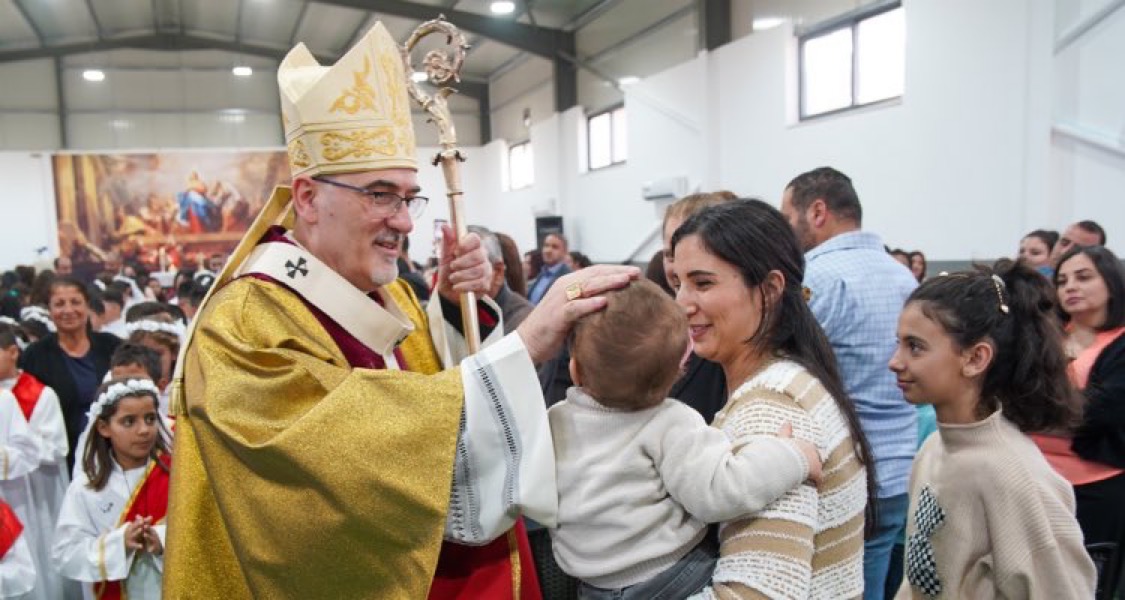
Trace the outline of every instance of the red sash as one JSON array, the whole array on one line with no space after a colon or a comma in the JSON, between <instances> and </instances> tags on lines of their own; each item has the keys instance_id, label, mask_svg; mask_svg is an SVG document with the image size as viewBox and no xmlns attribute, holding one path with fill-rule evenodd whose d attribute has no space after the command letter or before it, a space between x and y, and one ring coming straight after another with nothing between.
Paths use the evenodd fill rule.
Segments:
<instances>
[{"instance_id":1,"label":"red sash","mask_svg":"<svg viewBox=\"0 0 1125 600\"><path fill-rule=\"evenodd\" d=\"M23 525L7 503L0 499L0 558L6 556L21 534L23 530Z\"/></svg>"},{"instance_id":2,"label":"red sash","mask_svg":"<svg viewBox=\"0 0 1125 600\"><path fill-rule=\"evenodd\" d=\"M30 421L30 419L43 391L46 386L32 375L24 371L19 376L11 391L17 400L26 420Z\"/></svg>"},{"instance_id":3,"label":"red sash","mask_svg":"<svg viewBox=\"0 0 1125 600\"><path fill-rule=\"evenodd\" d=\"M139 517L152 517L153 525L162 523L166 516L170 476L171 460L170 455L162 454L159 459L164 468L159 467L155 461L150 462L142 481L133 492L116 525L119 527ZM125 597L123 581L104 581L94 584L95 599L104 600L121 600Z\"/></svg>"}]
</instances>

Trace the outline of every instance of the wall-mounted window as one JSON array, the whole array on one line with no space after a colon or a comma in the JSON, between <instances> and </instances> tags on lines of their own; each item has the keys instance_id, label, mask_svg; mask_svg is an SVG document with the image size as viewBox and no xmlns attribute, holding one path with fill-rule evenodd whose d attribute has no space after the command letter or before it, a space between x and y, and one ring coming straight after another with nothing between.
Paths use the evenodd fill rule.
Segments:
<instances>
[{"instance_id":1,"label":"wall-mounted window","mask_svg":"<svg viewBox=\"0 0 1125 600\"><path fill-rule=\"evenodd\" d=\"M510 146L508 160L509 190L515 190L531 186L534 182L534 165L532 149L530 141Z\"/></svg>"},{"instance_id":2,"label":"wall-mounted window","mask_svg":"<svg viewBox=\"0 0 1125 600\"><path fill-rule=\"evenodd\" d=\"M804 119L842 111L902 96L904 87L905 20L901 3L895 2L859 11L831 21L799 35L800 95L800 118Z\"/></svg>"},{"instance_id":3,"label":"wall-mounted window","mask_svg":"<svg viewBox=\"0 0 1125 600\"><path fill-rule=\"evenodd\" d=\"M588 142L588 165L590 170L597 169L625 162L627 158L627 140L626 115L624 107L619 107L595 115L588 118L587 138Z\"/></svg>"}]
</instances>

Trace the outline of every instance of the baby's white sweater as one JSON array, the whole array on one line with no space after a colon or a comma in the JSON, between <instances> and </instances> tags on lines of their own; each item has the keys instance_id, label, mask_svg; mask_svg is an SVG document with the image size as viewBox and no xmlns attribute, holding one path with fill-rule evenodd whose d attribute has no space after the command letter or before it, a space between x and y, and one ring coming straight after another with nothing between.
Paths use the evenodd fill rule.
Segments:
<instances>
[{"instance_id":1,"label":"baby's white sweater","mask_svg":"<svg viewBox=\"0 0 1125 600\"><path fill-rule=\"evenodd\" d=\"M551 530L554 554L562 570L598 588L616 589L645 581L674 565L704 537L707 523L725 521L758 511L808 478L808 462L792 441L762 435L733 455L730 440L719 430L708 426L697 412L672 398L643 411L625 412L605 407L578 388L570 388L566 400L551 407L548 413L554 444L559 495L558 528Z\"/></svg>"}]
</instances>

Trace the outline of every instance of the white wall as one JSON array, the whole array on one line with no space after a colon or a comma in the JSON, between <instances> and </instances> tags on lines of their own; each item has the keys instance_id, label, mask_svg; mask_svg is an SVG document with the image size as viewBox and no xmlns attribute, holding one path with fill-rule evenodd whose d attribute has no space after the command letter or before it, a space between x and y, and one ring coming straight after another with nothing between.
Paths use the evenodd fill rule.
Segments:
<instances>
[{"instance_id":1,"label":"white wall","mask_svg":"<svg viewBox=\"0 0 1125 600\"><path fill-rule=\"evenodd\" d=\"M54 199L54 189L50 155L46 153L14 153L0 152L0 181L4 181L4 192L0 196L0 253L0 270L7 270L18 264L32 264L41 259L52 259L58 251L56 213ZM44 247L48 249L45 254L40 254L37 250Z\"/></svg>"},{"instance_id":2,"label":"white wall","mask_svg":"<svg viewBox=\"0 0 1125 600\"><path fill-rule=\"evenodd\" d=\"M524 248L532 227L531 209L546 198L555 198L575 246L601 262L645 258L656 244L634 251L659 220L657 207L640 199L641 184L656 177L686 175L703 189L726 189L778 203L784 185L797 174L822 165L832 165L852 176L865 208L865 228L879 233L889 245L924 250L932 260L988 259L1013 253L1022 234L1039 226L1060 229L1079 217L1096 219L1111 229L1110 247L1125 248L1125 234L1112 232L1125 216L1125 168L1120 157L1051 137L1053 95L1060 85L1069 86L1084 121L1116 141L1125 138L1125 81L1113 69L1125 54L1125 14L1119 14L1086 41L1072 81L1060 80L1052 50L1057 25L1053 0L907 0L906 93L901 101L801 123L795 123L795 41L788 26L756 33L646 79L626 90L630 156L628 163L585 174L579 165L584 120L578 108L556 117L559 139L530 135L536 156L536 186L507 193L497 181L486 181L485 195L495 199L486 218L510 228ZM545 170L558 181L557 187L540 185Z\"/></svg>"},{"instance_id":3,"label":"white wall","mask_svg":"<svg viewBox=\"0 0 1125 600\"><path fill-rule=\"evenodd\" d=\"M1025 119L1029 37L1041 33L1027 30L1031 12L1047 3L1005 0L983 3L966 0L918 0L907 3L906 89L901 103L796 124L791 122L786 109L795 103L792 88L793 37L783 27L739 40L717 51L720 110L724 122L718 141L720 177L711 183L777 203L788 180L799 173L823 165L834 166L851 176L865 208L864 228L880 234L889 245L923 250L932 260L988 258L1012 252L1025 228L1023 214L1030 199L1024 193L1024 158L1027 147L1046 143L1046 131L1040 140L1028 139Z\"/></svg>"},{"instance_id":4,"label":"white wall","mask_svg":"<svg viewBox=\"0 0 1125 600\"><path fill-rule=\"evenodd\" d=\"M1054 74L1055 80L1053 121L1064 131L1073 131L1095 143L1082 142L1065 133L1055 133L1051 139L1050 154L1051 194L1059 200L1057 221L1063 223L1092 218L1109 230L1109 245L1121 255L1125 249L1125 231L1121 227L1125 219L1125 81L1121 74L1121 57L1125 56L1125 9L1119 9L1102 23L1054 56ZM1061 35L1107 4L1108 0L1078 2L1071 0L1057 0L1057 30Z\"/></svg>"}]
</instances>

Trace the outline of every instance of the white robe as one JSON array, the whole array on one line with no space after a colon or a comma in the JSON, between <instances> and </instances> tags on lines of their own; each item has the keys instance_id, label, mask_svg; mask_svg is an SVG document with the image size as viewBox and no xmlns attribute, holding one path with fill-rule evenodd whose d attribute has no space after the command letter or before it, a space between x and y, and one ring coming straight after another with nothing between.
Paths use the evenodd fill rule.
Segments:
<instances>
[{"instance_id":1,"label":"white robe","mask_svg":"<svg viewBox=\"0 0 1125 600\"><path fill-rule=\"evenodd\" d=\"M51 552L52 563L64 577L83 582L83 595L88 600L95 599L93 587L95 582L125 580L126 596L132 600L160 599L164 556L126 550L124 535L126 526L117 524L134 490L142 481L147 465L126 471L114 462L112 472L104 488L99 491L88 488L86 475L80 474L68 487L59 519ZM164 546L166 526L160 523L153 527Z\"/></svg>"},{"instance_id":2,"label":"white robe","mask_svg":"<svg viewBox=\"0 0 1125 600\"><path fill-rule=\"evenodd\" d=\"M33 557L36 540L31 539L31 534L35 532L32 524L39 523L28 476L39 466L39 444L31 431L14 395L9 391L0 389L0 495L11 507L25 528L25 532ZM48 597L42 589L36 589L33 597L40 598Z\"/></svg>"},{"instance_id":3,"label":"white robe","mask_svg":"<svg viewBox=\"0 0 1125 600\"><path fill-rule=\"evenodd\" d=\"M458 435L450 502L443 537L448 541L468 545L483 545L497 538L513 526L521 514L549 527L557 523L558 498L555 475L555 457L546 411L534 366L518 334L504 335L502 314L491 298L481 298L502 316L478 353L470 356L463 336L443 318L440 302L431 302L426 309L434 345L445 368L461 365L465 393L461 427Z\"/></svg>"},{"instance_id":4,"label":"white robe","mask_svg":"<svg viewBox=\"0 0 1125 600\"><path fill-rule=\"evenodd\" d=\"M0 598L32 598L30 594L37 582L37 570L32 558L32 554L26 539L26 530L17 539L11 548L0 559Z\"/></svg>"},{"instance_id":5,"label":"white robe","mask_svg":"<svg viewBox=\"0 0 1125 600\"><path fill-rule=\"evenodd\" d=\"M56 598L62 593L62 581L53 570L49 568L49 548L61 506L70 478L66 469L66 457L68 450L68 440L57 394L49 387L44 387L27 422L28 427L38 444L39 466L27 476L31 492L32 513L24 524L28 539L36 564L40 583L36 590L48 590L45 597ZM0 381L0 389L11 391L18 379L14 378Z\"/></svg>"}]
</instances>

